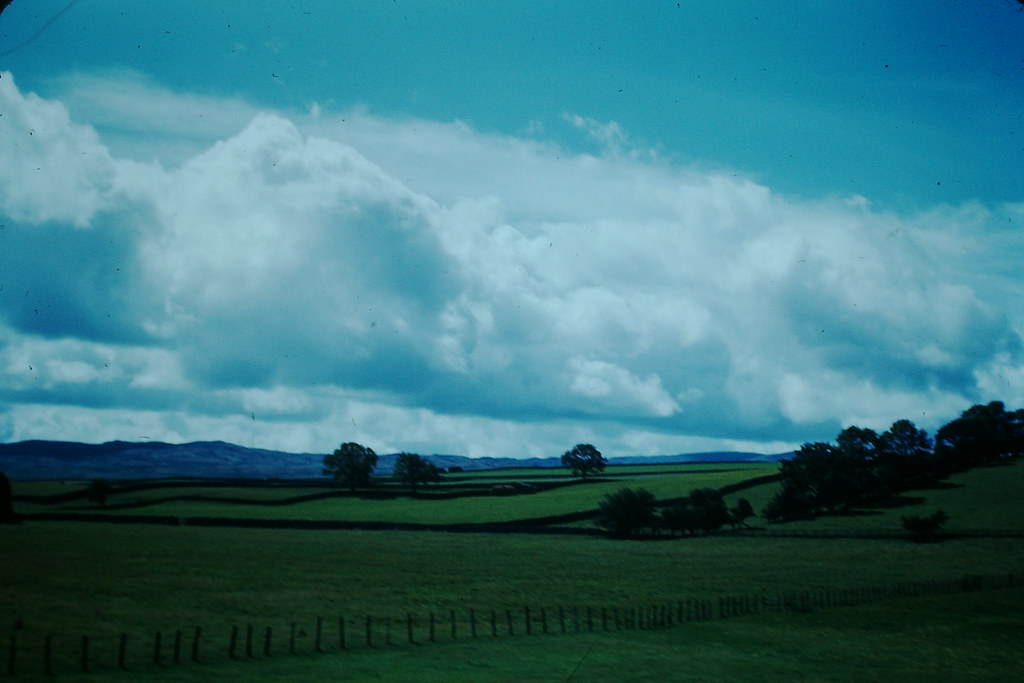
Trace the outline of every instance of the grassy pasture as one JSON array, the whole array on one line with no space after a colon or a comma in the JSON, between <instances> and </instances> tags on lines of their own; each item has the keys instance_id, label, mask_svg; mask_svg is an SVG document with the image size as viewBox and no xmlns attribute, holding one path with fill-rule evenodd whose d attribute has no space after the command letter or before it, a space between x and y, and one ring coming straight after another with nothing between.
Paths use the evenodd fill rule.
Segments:
<instances>
[{"instance_id":1,"label":"grassy pasture","mask_svg":"<svg viewBox=\"0 0 1024 683\"><path fill-rule=\"evenodd\" d=\"M452 608L519 608L523 606L594 605L623 606L742 592L849 588L975 573L1010 574L1024 568L1024 545L1018 539L967 539L935 544L849 539L773 539L717 537L655 542L612 541L603 537L554 537L519 534L228 529L38 522L5 528L0 536L0 625L21 617L30 632L106 633L223 624L225 619L249 618L277 622L322 615L353 614L392 616Z\"/></svg>"},{"instance_id":2,"label":"grassy pasture","mask_svg":"<svg viewBox=\"0 0 1024 683\"><path fill-rule=\"evenodd\" d=\"M901 517L911 515L927 515L941 508L950 516L945 528L952 531L959 529L1010 530L1018 531L1024 529L1024 506L1020 497L1024 487L1024 461L1013 461L1007 464L980 468L951 476L942 487L906 492L903 496L910 503L896 507L860 511L856 514L824 516L814 520L788 522L778 528L802 530L859 529L900 529ZM778 484L766 484L726 496L727 501L731 506L738 497L747 497L758 514L778 489Z\"/></svg>"},{"instance_id":3,"label":"grassy pasture","mask_svg":"<svg viewBox=\"0 0 1024 683\"><path fill-rule=\"evenodd\" d=\"M619 541L598 537L465 533L230 529L61 522L30 522L0 529L0 636L18 619L23 625L18 637L39 640L48 632L113 639L121 631L137 634L198 625L223 635L233 623L283 626L295 620L309 627L315 615L390 616L475 607L480 610L568 605L626 606L726 594L863 587L974 574L1020 574L1024 565L1024 542L1010 538L963 538L936 544L913 544L902 540L765 538L718 536L669 541ZM1024 634L1024 590L912 599L808 614L768 615L686 625L663 631L518 637L268 660L146 670L144 680L475 680L586 680L1014 680L1024 666L1017 643ZM950 527L1023 528L1019 492L1024 484L1024 466L979 469L950 479L952 487L911 493L925 502L872 515L828 517L783 528L862 528L870 523L897 529L901 515L943 508L951 515ZM394 503L393 514L420 514L434 522L429 505L477 501L493 507L529 505L549 494L569 511L596 506L602 487L645 486L662 498L684 495L695 486L718 486L774 471L757 465L753 471L707 472L700 474L643 473L614 482L595 482L531 495L431 501L404 498L355 504ZM139 680L139 673L70 676L60 680ZM775 484L730 495L748 497L759 510ZM242 516L242 507L220 503L216 515ZM275 516L289 507L253 507ZM155 505L145 513L174 514ZM484 507L451 514L478 515ZM30 490L15 482L15 495Z\"/></svg>"},{"instance_id":4,"label":"grassy pasture","mask_svg":"<svg viewBox=\"0 0 1024 683\"><path fill-rule=\"evenodd\" d=\"M961 681L1016 681L1024 667L1019 641L1024 632L1024 590L917 598L805 614L765 615L684 625L665 630L469 640L435 645L202 666L186 665L148 672L144 679L153 683L180 683L202 681L246 681L254 683L306 680L421 682L584 681L604 682L762 680L793 681L904 681L945 683ZM71 675L59 679L75 683L139 680L138 673L110 673L103 676Z\"/></svg>"},{"instance_id":5,"label":"grassy pasture","mask_svg":"<svg viewBox=\"0 0 1024 683\"><path fill-rule=\"evenodd\" d=\"M683 497L693 488L706 487L716 488L773 472L774 465L738 463L717 465L629 466L615 469L603 478L536 493L511 496L489 496L490 485L507 482L529 482L532 474L549 478L553 476L550 470L504 470L508 478L489 479L479 495L454 499L432 500L428 497L416 499L405 496L390 499L347 497L329 498L279 505L244 504L228 500L241 498L272 502L299 496L336 491L330 487L239 486L180 488L159 488L115 493L107 500L110 505L149 503L141 507L107 510L106 514L139 514L185 516L217 516L237 518L366 521L429 523L499 522L570 513L597 508L604 496L624 486L642 486L649 489L659 498ZM27 514L50 511L105 511L82 500L60 503L17 502L17 511ZM52 495L55 485L41 482L13 482L14 495ZM160 500L172 496L200 496L213 500ZM463 483L475 480L460 473L453 476ZM443 484L430 490L444 490Z\"/></svg>"}]
</instances>

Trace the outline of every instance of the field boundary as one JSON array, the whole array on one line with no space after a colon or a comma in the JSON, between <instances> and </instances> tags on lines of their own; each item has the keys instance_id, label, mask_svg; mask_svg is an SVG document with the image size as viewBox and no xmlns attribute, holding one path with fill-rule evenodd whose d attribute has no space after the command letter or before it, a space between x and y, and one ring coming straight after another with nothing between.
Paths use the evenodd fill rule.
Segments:
<instances>
[{"instance_id":1,"label":"field boundary","mask_svg":"<svg viewBox=\"0 0 1024 683\"><path fill-rule=\"evenodd\" d=\"M18 520L24 522L74 522L171 526L305 530L417 531L426 532L477 533L513 533L578 536L607 536L607 532L599 528L558 526L594 518L597 510L502 522L428 523L377 521L316 520L196 516L190 517L151 515L123 515L83 512L45 512L18 515ZM661 534L635 536L636 541L662 540L683 540L700 538L740 536L747 538L864 539L891 540L907 540L912 537L906 530L885 528L873 529L790 529L774 527L739 527L732 529L722 529L696 536ZM966 529L945 529L937 533L935 541L963 538L1024 538L1024 530L1004 529Z\"/></svg>"},{"instance_id":2,"label":"field boundary","mask_svg":"<svg viewBox=\"0 0 1024 683\"><path fill-rule=\"evenodd\" d=\"M271 624L240 621L215 630L201 626L154 630L145 635L124 633L114 636L93 636L89 634L50 633L34 638L13 630L7 637L2 677L12 678L122 670L142 673L172 666L247 660L255 662L285 656L303 656L451 642L484 638L663 629L683 624L762 614L802 613L867 604L899 598L1011 589L1024 587L1024 578L1014 574L1002 575L970 574L955 578L838 589L721 595L709 598L684 598L650 604L616 605L531 606L491 608L464 607L398 615L318 615L305 619Z\"/></svg>"}]
</instances>

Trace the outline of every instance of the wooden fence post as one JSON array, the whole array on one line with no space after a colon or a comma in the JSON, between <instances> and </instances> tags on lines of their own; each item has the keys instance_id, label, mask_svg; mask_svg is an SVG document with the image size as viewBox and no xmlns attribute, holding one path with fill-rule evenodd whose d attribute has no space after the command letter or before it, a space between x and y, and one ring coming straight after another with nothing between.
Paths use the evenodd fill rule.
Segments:
<instances>
[{"instance_id":1,"label":"wooden fence post","mask_svg":"<svg viewBox=\"0 0 1024 683\"><path fill-rule=\"evenodd\" d=\"M193 662L199 662L199 648L201 633L201 627L197 626L195 629L193 639L191 654L191 658Z\"/></svg>"},{"instance_id":2,"label":"wooden fence post","mask_svg":"<svg viewBox=\"0 0 1024 683\"><path fill-rule=\"evenodd\" d=\"M475 611L472 607L469 611L470 629L472 639L473 638L477 638L477 631L476 622Z\"/></svg>"},{"instance_id":3,"label":"wooden fence post","mask_svg":"<svg viewBox=\"0 0 1024 683\"><path fill-rule=\"evenodd\" d=\"M392 636L392 618L388 616L385 622L385 644L389 646L393 645Z\"/></svg>"},{"instance_id":4,"label":"wooden fence post","mask_svg":"<svg viewBox=\"0 0 1024 683\"><path fill-rule=\"evenodd\" d=\"M436 638L435 637L435 615L432 610L429 614L429 638L430 642L435 642Z\"/></svg>"},{"instance_id":5,"label":"wooden fence post","mask_svg":"<svg viewBox=\"0 0 1024 683\"><path fill-rule=\"evenodd\" d=\"M9 645L8 665L7 668L8 675L13 677L15 675L16 663L17 642L16 635L12 633L10 636Z\"/></svg>"},{"instance_id":6,"label":"wooden fence post","mask_svg":"<svg viewBox=\"0 0 1024 683\"><path fill-rule=\"evenodd\" d=\"M119 642L117 666L121 670L127 670L126 663L127 638L127 634L122 632L120 635Z\"/></svg>"},{"instance_id":7,"label":"wooden fence post","mask_svg":"<svg viewBox=\"0 0 1024 683\"><path fill-rule=\"evenodd\" d=\"M372 617L368 614L365 621L365 633L366 645L369 647L373 647L372 640Z\"/></svg>"},{"instance_id":8,"label":"wooden fence post","mask_svg":"<svg viewBox=\"0 0 1024 683\"><path fill-rule=\"evenodd\" d=\"M44 641L44 671L46 675L53 675L52 662L52 644L53 634L47 634Z\"/></svg>"},{"instance_id":9,"label":"wooden fence post","mask_svg":"<svg viewBox=\"0 0 1024 683\"><path fill-rule=\"evenodd\" d=\"M450 617L451 625L450 623L451 636L452 640L456 640L457 636L456 619L456 613L454 609L450 609Z\"/></svg>"},{"instance_id":10,"label":"wooden fence post","mask_svg":"<svg viewBox=\"0 0 1024 683\"><path fill-rule=\"evenodd\" d=\"M323 621L321 616L316 616L315 637L315 650L318 652L324 652L322 645L322 641Z\"/></svg>"},{"instance_id":11,"label":"wooden fence post","mask_svg":"<svg viewBox=\"0 0 1024 683\"><path fill-rule=\"evenodd\" d=\"M265 629L264 640L263 653L265 657L271 657L272 641L272 627L268 625Z\"/></svg>"},{"instance_id":12,"label":"wooden fence post","mask_svg":"<svg viewBox=\"0 0 1024 683\"><path fill-rule=\"evenodd\" d=\"M81 641L81 668L83 673L90 673L89 668L89 638L87 635L83 635Z\"/></svg>"},{"instance_id":13,"label":"wooden fence post","mask_svg":"<svg viewBox=\"0 0 1024 683\"><path fill-rule=\"evenodd\" d=\"M407 629L407 639L409 644L416 644L414 637L414 630L413 617L412 613L407 613L406 621Z\"/></svg>"},{"instance_id":14,"label":"wooden fence post","mask_svg":"<svg viewBox=\"0 0 1024 683\"><path fill-rule=\"evenodd\" d=\"M153 662L157 667L161 665L162 632L157 631L154 637Z\"/></svg>"},{"instance_id":15,"label":"wooden fence post","mask_svg":"<svg viewBox=\"0 0 1024 683\"><path fill-rule=\"evenodd\" d=\"M607 632L608 628L607 608L603 605L601 609L602 630Z\"/></svg>"},{"instance_id":16,"label":"wooden fence post","mask_svg":"<svg viewBox=\"0 0 1024 683\"><path fill-rule=\"evenodd\" d=\"M566 633L565 621L565 617L564 606L559 606L559 610L560 630L562 633Z\"/></svg>"},{"instance_id":17,"label":"wooden fence post","mask_svg":"<svg viewBox=\"0 0 1024 683\"><path fill-rule=\"evenodd\" d=\"M546 608L542 607L541 610L541 617L542 631L545 635L549 632L548 627L548 623L547 619Z\"/></svg>"},{"instance_id":18,"label":"wooden fence post","mask_svg":"<svg viewBox=\"0 0 1024 683\"><path fill-rule=\"evenodd\" d=\"M339 643L340 649L344 650L347 649L346 634L346 620L343 614L339 618Z\"/></svg>"},{"instance_id":19,"label":"wooden fence post","mask_svg":"<svg viewBox=\"0 0 1024 683\"><path fill-rule=\"evenodd\" d=\"M592 608L588 604L586 613L587 621L587 628L588 632L593 632L593 623Z\"/></svg>"},{"instance_id":20,"label":"wooden fence post","mask_svg":"<svg viewBox=\"0 0 1024 683\"><path fill-rule=\"evenodd\" d=\"M296 646L297 624L296 622L290 622L289 647L289 654L294 655L296 652Z\"/></svg>"},{"instance_id":21,"label":"wooden fence post","mask_svg":"<svg viewBox=\"0 0 1024 683\"><path fill-rule=\"evenodd\" d=\"M490 613L491 631L492 637L497 637L497 617L496 610L492 609Z\"/></svg>"},{"instance_id":22,"label":"wooden fence post","mask_svg":"<svg viewBox=\"0 0 1024 683\"><path fill-rule=\"evenodd\" d=\"M176 629L175 634L173 648L173 662L176 664L180 663L181 646L182 638L182 633L180 629Z\"/></svg>"},{"instance_id":23,"label":"wooden fence post","mask_svg":"<svg viewBox=\"0 0 1024 683\"><path fill-rule=\"evenodd\" d=\"M574 631L578 633L580 630L580 626L579 609L578 605L573 605L573 611Z\"/></svg>"},{"instance_id":24,"label":"wooden fence post","mask_svg":"<svg viewBox=\"0 0 1024 683\"><path fill-rule=\"evenodd\" d=\"M233 624L229 641L229 656L232 660L236 658L236 652L238 632L238 626Z\"/></svg>"},{"instance_id":25,"label":"wooden fence post","mask_svg":"<svg viewBox=\"0 0 1024 683\"><path fill-rule=\"evenodd\" d=\"M532 634L532 626L529 606L524 606L524 613L525 627L527 635Z\"/></svg>"},{"instance_id":26,"label":"wooden fence post","mask_svg":"<svg viewBox=\"0 0 1024 683\"><path fill-rule=\"evenodd\" d=\"M506 609L506 619L507 625L508 635L514 635L513 618L511 610Z\"/></svg>"}]
</instances>

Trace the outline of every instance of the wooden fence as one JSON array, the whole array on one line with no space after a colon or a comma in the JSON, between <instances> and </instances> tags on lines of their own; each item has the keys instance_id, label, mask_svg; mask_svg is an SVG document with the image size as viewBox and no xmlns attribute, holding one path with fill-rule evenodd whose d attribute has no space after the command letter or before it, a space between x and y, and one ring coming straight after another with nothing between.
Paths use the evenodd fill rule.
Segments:
<instances>
[{"instance_id":1,"label":"wooden fence","mask_svg":"<svg viewBox=\"0 0 1024 683\"><path fill-rule=\"evenodd\" d=\"M338 653L358 648L373 649L458 641L469 639L667 628L686 623L767 613L803 612L871 603L899 597L946 594L1020 587L1024 582L1014 575L966 575L955 579L911 582L859 588L729 595L626 606L570 606L487 609L471 608L387 616L361 615L320 616L278 624L233 623L218 629L198 627L161 630L142 635L123 633L112 636L54 633L39 637L15 631L9 634L6 646L6 664L0 677L30 678L80 672L91 673L116 670L142 672L177 665L190 665L229 660L259 660L286 656Z\"/></svg>"}]
</instances>

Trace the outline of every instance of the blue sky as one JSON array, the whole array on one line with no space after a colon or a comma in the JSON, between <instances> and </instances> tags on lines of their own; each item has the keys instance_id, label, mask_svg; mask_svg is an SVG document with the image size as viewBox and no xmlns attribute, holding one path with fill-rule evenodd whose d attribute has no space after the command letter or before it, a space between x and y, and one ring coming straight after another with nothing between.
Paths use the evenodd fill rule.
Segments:
<instances>
[{"instance_id":1,"label":"blue sky","mask_svg":"<svg viewBox=\"0 0 1024 683\"><path fill-rule=\"evenodd\" d=\"M1024 406L1024 286L1020 266L1024 252L1024 13L1009 0L901 3L491 2L214 3L15 0L0 17L0 440L221 439L268 448L324 453L351 439L379 450L518 456L556 455L585 440L612 456L716 449L783 450L854 424L882 429L903 416L931 430L973 403L997 399Z\"/></svg>"}]
</instances>

